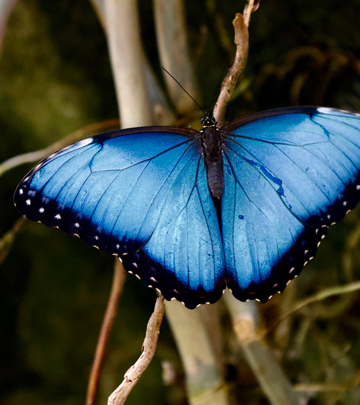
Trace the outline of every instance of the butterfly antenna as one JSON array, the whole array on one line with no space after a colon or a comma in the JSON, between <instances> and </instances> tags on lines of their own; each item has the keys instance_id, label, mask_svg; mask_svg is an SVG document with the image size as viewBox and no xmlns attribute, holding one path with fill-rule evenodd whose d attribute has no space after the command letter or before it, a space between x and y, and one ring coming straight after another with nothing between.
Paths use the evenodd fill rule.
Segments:
<instances>
[{"instance_id":1,"label":"butterfly antenna","mask_svg":"<svg viewBox=\"0 0 360 405\"><path fill-rule=\"evenodd\" d=\"M223 80L224 74L225 71L229 64L230 58L231 57L229 57L226 62L223 69L221 74L217 85L214 92L213 96L211 100L210 106L212 106L216 95L218 93L218 89L220 88L222 80Z\"/></svg>"},{"instance_id":2,"label":"butterfly antenna","mask_svg":"<svg viewBox=\"0 0 360 405\"><path fill-rule=\"evenodd\" d=\"M199 108L205 116L206 114L206 113L196 100L192 97L186 89L180 84L178 80L163 67L161 68L177 83L180 87L193 101Z\"/></svg>"}]
</instances>

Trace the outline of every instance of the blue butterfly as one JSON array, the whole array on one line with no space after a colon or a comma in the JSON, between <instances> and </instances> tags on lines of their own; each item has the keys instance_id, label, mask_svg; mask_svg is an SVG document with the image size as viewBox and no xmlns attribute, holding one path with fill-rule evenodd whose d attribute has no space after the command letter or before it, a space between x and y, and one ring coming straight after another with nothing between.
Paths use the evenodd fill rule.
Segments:
<instances>
[{"instance_id":1,"label":"blue butterfly","mask_svg":"<svg viewBox=\"0 0 360 405\"><path fill-rule=\"evenodd\" d=\"M264 112L240 118L219 129L213 117L205 116L201 130L166 127L148 127L119 130L80 141L49 156L32 169L16 188L14 202L19 211L28 218L78 236L90 245L121 258L126 270L140 278L145 285L160 290L166 299L177 299L191 309L201 304L217 302L227 286L238 300L256 299L265 303L275 292L282 292L289 280L293 279L314 256L330 225L340 220L359 202L360 192L360 115L326 108L298 107Z\"/></svg>"}]
</instances>

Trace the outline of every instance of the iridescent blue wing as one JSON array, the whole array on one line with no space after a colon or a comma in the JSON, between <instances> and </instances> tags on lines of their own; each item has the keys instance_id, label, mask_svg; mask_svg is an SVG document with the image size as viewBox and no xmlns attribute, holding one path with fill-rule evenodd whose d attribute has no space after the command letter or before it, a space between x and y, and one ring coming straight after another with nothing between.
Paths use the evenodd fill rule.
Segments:
<instances>
[{"instance_id":1,"label":"iridescent blue wing","mask_svg":"<svg viewBox=\"0 0 360 405\"><path fill-rule=\"evenodd\" d=\"M360 185L360 117L354 114L323 108L304 107L270 111L243 118L233 122L222 129L225 136L224 159L224 190L222 206L222 227L227 275L227 284L237 298L243 300L256 298L264 302L273 294L284 289L289 280L296 276L314 255L329 226L339 220L359 202Z\"/></svg>"},{"instance_id":2,"label":"iridescent blue wing","mask_svg":"<svg viewBox=\"0 0 360 405\"><path fill-rule=\"evenodd\" d=\"M70 234L77 235L87 243L114 255L122 256L125 268L136 274L145 284L159 289L167 299L175 298L183 302L190 308L207 301L215 302L221 295L225 282L223 250L217 217L207 184L204 162L196 137L197 131L162 127L152 127L118 131L86 139L61 150L42 161L24 178L15 191L14 201L19 211L28 218L61 229Z\"/></svg>"}]
</instances>

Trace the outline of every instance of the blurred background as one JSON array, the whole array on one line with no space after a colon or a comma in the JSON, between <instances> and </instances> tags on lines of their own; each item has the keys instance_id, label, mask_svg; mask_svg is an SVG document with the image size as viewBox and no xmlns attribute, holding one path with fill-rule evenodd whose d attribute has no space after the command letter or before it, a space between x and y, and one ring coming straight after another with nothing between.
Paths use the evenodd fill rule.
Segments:
<instances>
[{"instance_id":1,"label":"blurred background","mask_svg":"<svg viewBox=\"0 0 360 405\"><path fill-rule=\"evenodd\" d=\"M6 252L2 239L0 278L0 403L5 405L36 404L84 404L87 381L99 331L112 280L113 258L62 232L29 222L17 235L11 248ZM118 117L118 108L105 34L92 3L88 0L20 0L0 2L2 43L0 63L0 162L20 154L41 149L85 126ZM249 112L293 105L322 105L360 112L360 2L356 0L341 2L333 0L263 0L258 11L252 15L248 63L227 112L228 121ZM267 343L273 350L285 373L293 384L318 384L325 388L307 394L304 404L360 404L360 390L351 383L359 373L360 353L360 293L351 293L320 301L295 314L267 335ZM358 208L331 230L316 257L282 295L259 307L264 328L269 327L299 300L326 288L343 285L360 278L360 212ZM245 2L229 0L184 1L190 58L198 89L195 95L208 110L228 58L234 55L232 20L237 12L242 12ZM99 403L105 403L107 396L121 381L125 372L139 355L147 321L152 311L156 296L154 291L145 289L135 277L129 276L124 289L101 384ZM168 325L164 319L155 358L129 398L127 404L187 404L181 361ZM230 344L226 350L227 380L236 401L246 404L269 404L243 357ZM4 236L20 217L12 203L12 194L19 181L34 164L20 166L1 174L0 231ZM165 89L158 52L152 1L139 0L140 24L146 56L161 86ZM174 115L174 124L190 125L202 116L194 104L192 111ZM163 378L164 363L172 370L173 378ZM221 318L226 330L229 321L224 310ZM13 8L5 26L6 14L10 4Z\"/></svg>"}]
</instances>

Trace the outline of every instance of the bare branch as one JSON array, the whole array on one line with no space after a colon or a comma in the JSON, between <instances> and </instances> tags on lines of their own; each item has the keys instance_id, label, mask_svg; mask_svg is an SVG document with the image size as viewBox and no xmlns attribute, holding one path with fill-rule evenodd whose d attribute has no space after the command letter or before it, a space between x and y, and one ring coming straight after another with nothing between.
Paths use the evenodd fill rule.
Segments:
<instances>
[{"instance_id":1,"label":"bare branch","mask_svg":"<svg viewBox=\"0 0 360 405\"><path fill-rule=\"evenodd\" d=\"M145 339L142 348L143 352L135 364L127 371L121 384L110 396L108 400L108 405L119 405L124 404L131 390L139 380L142 374L146 369L150 363L154 355L156 348L161 324L165 310L164 299L162 296L157 299L154 311L149 320L147 327Z\"/></svg>"},{"instance_id":2,"label":"bare branch","mask_svg":"<svg viewBox=\"0 0 360 405\"><path fill-rule=\"evenodd\" d=\"M220 127L223 125L226 108L237 83L239 77L245 67L248 55L249 41L249 36L247 27L242 14L238 13L233 21L235 32L236 53L234 62L223 82L219 97L215 106L213 114Z\"/></svg>"},{"instance_id":3,"label":"bare branch","mask_svg":"<svg viewBox=\"0 0 360 405\"><path fill-rule=\"evenodd\" d=\"M221 334L217 333L219 326L217 325L219 321L217 310L217 304L209 305L203 305L191 311L178 302L174 301L170 302L166 302L166 315L168 320L180 354L186 375L187 397L190 404L201 403L223 405L228 405L230 401L228 394L228 388L224 376L224 369L222 369L222 359L218 355L222 345L221 338Z\"/></svg>"},{"instance_id":4,"label":"bare branch","mask_svg":"<svg viewBox=\"0 0 360 405\"><path fill-rule=\"evenodd\" d=\"M43 158L75 141L94 134L119 127L119 119L113 119L105 121L86 126L70 134L64 138L58 141L44 149L20 155L14 157L7 160L0 165L0 176L6 172L20 165L28 163L37 162Z\"/></svg>"},{"instance_id":5,"label":"bare branch","mask_svg":"<svg viewBox=\"0 0 360 405\"><path fill-rule=\"evenodd\" d=\"M149 93L145 81L144 71L145 71L137 5L137 1L131 0L105 0L106 30L112 69L114 78L122 126L124 128L135 126L144 126L153 124L153 117L150 102Z\"/></svg>"},{"instance_id":6,"label":"bare branch","mask_svg":"<svg viewBox=\"0 0 360 405\"><path fill-rule=\"evenodd\" d=\"M235 299L229 292L225 292L224 297L232 319L234 329L237 339L250 366L262 389L272 404L299 404L298 398L289 380L277 362L273 354L260 339L259 326L259 319L255 301L243 303Z\"/></svg>"},{"instance_id":7,"label":"bare branch","mask_svg":"<svg viewBox=\"0 0 360 405\"><path fill-rule=\"evenodd\" d=\"M17 0L4 0L0 2L0 49L1 51L3 41L5 34L7 26L8 19L14 7L17 2Z\"/></svg>"},{"instance_id":8,"label":"bare branch","mask_svg":"<svg viewBox=\"0 0 360 405\"><path fill-rule=\"evenodd\" d=\"M305 307L316 302L324 300L330 297L353 293L360 290L360 281L356 281L344 285L327 288L299 301L289 310L276 320L273 325L271 325L264 334L263 337L273 331L283 320L287 318L294 313L300 311Z\"/></svg>"},{"instance_id":9,"label":"bare branch","mask_svg":"<svg viewBox=\"0 0 360 405\"><path fill-rule=\"evenodd\" d=\"M3 237L0 240L0 266L6 258L12 246L15 239L16 234L20 232L28 222L24 217L20 217L15 223L11 229L5 233Z\"/></svg>"},{"instance_id":10,"label":"bare branch","mask_svg":"<svg viewBox=\"0 0 360 405\"><path fill-rule=\"evenodd\" d=\"M248 29L251 13L257 10L260 4L260 0L249 0L249 2L244 9L244 15L238 13L233 21L235 33L236 54L234 62L223 82L222 86L213 114L220 128L224 123L224 119L227 105L231 98L238 80L246 65L249 47L249 36Z\"/></svg>"},{"instance_id":11,"label":"bare branch","mask_svg":"<svg viewBox=\"0 0 360 405\"><path fill-rule=\"evenodd\" d=\"M183 0L154 0L154 6L157 40L160 58L162 66L166 68L196 100L200 99L199 91L197 86L193 69L193 65L188 47L187 30ZM177 84L176 82L167 75L165 75L165 80L172 101L178 112L183 114L193 110L194 106L192 102Z\"/></svg>"},{"instance_id":12,"label":"bare branch","mask_svg":"<svg viewBox=\"0 0 360 405\"><path fill-rule=\"evenodd\" d=\"M142 48L141 51L144 68L144 77L149 95L150 103L150 107L153 113L154 121L155 125L169 125L173 123L174 117L166 99L162 89L159 84L155 74L146 57ZM107 22L105 12L105 2L108 0L90 0L92 4L106 35L108 36ZM134 109L137 108L135 103ZM137 124L133 125L137 127Z\"/></svg>"},{"instance_id":13,"label":"bare branch","mask_svg":"<svg viewBox=\"0 0 360 405\"><path fill-rule=\"evenodd\" d=\"M94 359L88 385L86 405L91 405L95 404L98 391L101 374L110 336L112 330L124 284L126 277L126 273L120 260L116 259L114 267L114 273L111 292L110 295L102 326L99 337Z\"/></svg>"},{"instance_id":14,"label":"bare branch","mask_svg":"<svg viewBox=\"0 0 360 405\"><path fill-rule=\"evenodd\" d=\"M251 14L257 10L259 8L260 4L260 0L248 0L248 4L245 6L243 14L244 18L245 25L248 27L250 22Z\"/></svg>"}]
</instances>

